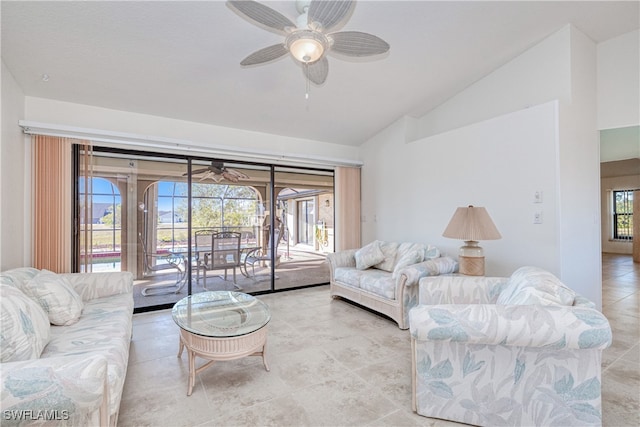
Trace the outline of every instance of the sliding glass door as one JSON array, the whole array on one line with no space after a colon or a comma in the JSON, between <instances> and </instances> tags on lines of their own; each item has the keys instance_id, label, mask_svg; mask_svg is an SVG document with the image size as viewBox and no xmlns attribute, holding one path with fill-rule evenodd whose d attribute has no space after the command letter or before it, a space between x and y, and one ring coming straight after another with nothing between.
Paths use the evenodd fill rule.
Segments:
<instances>
[{"instance_id":1,"label":"sliding glass door","mask_svg":"<svg viewBox=\"0 0 640 427\"><path fill-rule=\"evenodd\" d=\"M275 183L277 223L283 237L277 247L274 289L279 290L329 282L329 270L326 260L326 254L333 251L334 227L334 185L333 172L327 171L280 167L275 167Z\"/></svg>"},{"instance_id":2,"label":"sliding glass door","mask_svg":"<svg viewBox=\"0 0 640 427\"><path fill-rule=\"evenodd\" d=\"M127 151L97 150L91 156L79 158L92 164L78 169L91 172L78 176L77 199L77 262L79 271L131 271L135 277L134 293L136 310L141 311L156 307L169 307L185 295L208 290L240 290L247 293L259 293L325 283L330 279L324 255L333 250L333 172L191 157L184 158Z\"/></svg>"},{"instance_id":3,"label":"sliding glass door","mask_svg":"<svg viewBox=\"0 0 640 427\"><path fill-rule=\"evenodd\" d=\"M247 293L254 293L271 290L271 275L262 268L263 260L259 260L268 244L270 231L268 225L271 182L271 166L248 164L228 161L199 159L192 162L191 183L192 194L191 209L191 217L193 252L192 292L198 292L208 290L240 290Z\"/></svg>"}]
</instances>

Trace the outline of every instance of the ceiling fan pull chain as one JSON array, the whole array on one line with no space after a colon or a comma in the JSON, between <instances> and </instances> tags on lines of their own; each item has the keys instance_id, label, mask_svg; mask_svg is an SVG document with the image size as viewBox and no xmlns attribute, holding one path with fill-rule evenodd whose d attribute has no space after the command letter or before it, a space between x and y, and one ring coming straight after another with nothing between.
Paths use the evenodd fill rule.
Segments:
<instances>
[{"instance_id":1,"label":"ceiling fan pull chain","mask_svg":"<svg viewBox=\"0 0 640 427\"><path fill-rule=\"evenodd\" d=\"M306 81L306 86L305 99L308 100L309 98L310 87L309 70L309 64L304 62Z\"/></svg>"}]
</instances>

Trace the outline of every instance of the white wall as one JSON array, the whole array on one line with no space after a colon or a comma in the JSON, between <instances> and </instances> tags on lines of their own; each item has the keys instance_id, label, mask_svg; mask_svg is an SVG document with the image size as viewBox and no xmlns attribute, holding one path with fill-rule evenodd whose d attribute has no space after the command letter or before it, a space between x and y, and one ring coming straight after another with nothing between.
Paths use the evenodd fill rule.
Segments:
<instances>
[{"instance_id":1,"label":"white wall","mask_svg":"<svg viewBox=\"0 0 640 427\"><path fill-rule=\"evenodd\" d=\"M561 279L599 306L601 301L601 282L602 272L600 222L600 184L599 139L597 128L597 61L596 46L591 39L579 31L573 29L570 34L571 98L566 102L560 102L559 166L559 225L557 238L560 251Z\"/></svg>"},{"instance_id":2,"label":"white wall","mask_svg":"<svg viewBox=\"0 0 640 427\"><path fill-rule=\"evenodd\" d=\"M455 258L462 241L444 238L442 234L457 207L470 205L486 207L503 238L495 241L480 242L485 251L487 275L508 275L521 265L537 265L559 274L558 249L556 244L557 224L555 213L557 206L557 102L551 102L502 116L410 143L403 143L403 127L401 122L366 143L363 149L362 183L363 187L363 244L376 239L431 243ZM533 204L534 191L543 191L543 204ZM543 224L533 224L534 211L543 211Z\"/></svg>"},{"instance_id":3,"label":"white wall","mask_svg":"<svg viewBox=\"0 0 640 427\"><path fill-rule=\"evenodd\" d=\"M455 208L469 204L485 206L493 217L504 239L484 243L488 275L509 274L521 264L535 264L551 270L571 287L597 304L601 305L601 273L599 227L599 184L598 139L596 128L596 46L590 39L571 26L567 26L420 119L422 131L416 131L416 121L404 119L382 132L363 146L363 243L375 239L426 241L436 244L454 255L459 242L451 243L440 236ZM544 223L538 227L532 224L534 210L542 210ZM531 203L535 190L543 190L544 202L538 206ZM402 143L421 134L432 136L411 144ZM493 119L486 120L486 113L496 114ZM527 106L534 106L527 110L517 111Z\"/></svg>"},{"instance_id":4,"label":"white wall","mask_svg":"<svg viewBox=\"0 0 640 427\"><path fill-rule=\"evenodd\" d=\"M0 185L1 189L0 202L0 270L24 266L30 258L29 249L25 244L28 234L28 223L30 216L26 208L28 204L25 164L26 160L24 137L18 125L18 121L24 118L24 95L2 60L1 69L1 122L2 126L0 146Z\"/></svg>"},{"instance_id":5,"label":"white wall","mask_svg":"<svg viewBox=\"0 0 640 427\"><path fill-rule=\"evenodd\" d=\"M640 124L640 29L601 43L597 45L598 65L598 129L607 129L631 126Z\"/></svg>"},{"instance_id":6,"label":"white wall","mask_svg":"<svg viewBox=\"0 0 640 427\"><path fill-rule=\"evenodd\" d=\"M503 66L493 72L442 104L421 118L413 119L413 136L410 140L426 137L532 106L558 99L565 101L570 99L570 76L569 55L571 26L567 25ZM531 64L544 64L544 66L536 66Z\"/></svg>"}]
</instances>

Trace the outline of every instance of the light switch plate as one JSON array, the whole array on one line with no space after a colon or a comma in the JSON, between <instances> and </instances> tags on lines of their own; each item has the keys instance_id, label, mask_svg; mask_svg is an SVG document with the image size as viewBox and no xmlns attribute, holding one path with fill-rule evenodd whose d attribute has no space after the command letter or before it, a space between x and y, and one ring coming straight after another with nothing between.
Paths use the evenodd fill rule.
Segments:
<instances>
[{"instance_id":1,"label":"light switch plate","mask_svg":"<svg viewBox=\"0 0 640 427\"><path fill-rule=\"evenodd\" d=\"M536 203L542 203L543 201L543 192L540 190L538 190L534 192L534 197L533 202Z\"/></svg>"},{"instance_id":2,"label":"light switch plate","mask_svg":"<svg viewBox=\"0 0 640 427\"><path fill-rule=\"evenodd\" d=\"M533 222L535 224L543 224L542 211L536 211L535 213L534 211Z\"/></svg>"}]
</instances>

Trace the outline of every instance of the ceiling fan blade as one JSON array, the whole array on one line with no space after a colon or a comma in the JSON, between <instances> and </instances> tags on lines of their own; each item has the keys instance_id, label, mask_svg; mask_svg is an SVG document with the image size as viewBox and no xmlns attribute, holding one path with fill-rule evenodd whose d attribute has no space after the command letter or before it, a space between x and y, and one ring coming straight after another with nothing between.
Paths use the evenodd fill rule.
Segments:
<instances>
[{"instance_id":1,"label":"ceiling fan blade","mask_svg":"<svg viewBox=\"0 0 640 427\"><path fill-rule=\"evenodd\" d=\"M207 170L207 172L200 177L199 176L198 182L202 182L206 180L212 178L210 177L215 176L215 174L209 170Z\"/></svg>"},{"instance_id":2,"label":"ceiling fan blade","mask_svg":"<svg viewBox=\"0 0 640 427\"><path fill-rule=\"evenodd\" d=\"M226 169L226 172L230 175L235 177L239 179L250 179L250 177L244 173L239 171L235 169Z\"/></svg>"},{"instance_id":3,"label":"ceiling fan blade","mask_svg":"<svg viewBox=\"0 0 640 427\"><path fill-rule=\"evenodd\" d=\"M323 31L329 30L339 24L341 21L349 16L355 6L355 1L348 0L338 1L328 1L312 0L309 7L308 16L308 22L318 24L321 26Z\"/></svg>"},{"instance_id":4,"label":"ceiling fan blade","mask_svg":"<svg viewBox=\"0 0 640 427\"><path fill-rule=\"evenodd\" d=\"M239 180L239 178L232 174L227 171L224 171L222 175L223 178L231 182L237 183Z\"/></svg>"},{"instance_id":5,"label":"ceiling fan blade","mask_svg":"<svg viewBox=\"0 0 640 427\"><path fill-rule=\"evenodd\" d=\"M374 35L366 33L354 31L346 31L333 33L328 35L334 41L330 49L335 52L350 56L357 57L375 55L384 53L389 50L390 45L380 38Z\"/></svg>"},{"instance_id":6,"label":"ceiling fan blade","mask_svg":"<svg viewBox=\"0 0 640 427\"><path fill-rule=\"evenodd\" d=\"M263 25L280 33L285 34L288 27L293 28L297 27L291 20L273 9L257 2L249 0L228 0L227 5L234 10L259 24Z\"/></svg>"},{"instance_id":7,"label":"ceiling fan blade","mask_svg":"<svg viewBox=\"0 0 640 427\"><path fill-rule=\"evenodd\" d=\"M247 66L265 63L279 58L287 54L288 51L283 43L265 47L251 54L241 61L241 66Z\"/></svg>"},{"instance_id":8,"label":"ceiling fan blade","mask_svg":"<svg viewBox=\"0 0 640 427\"><path fill-rule=\"evenodd\" d=\"M327 77L328 73L328 61L326 57L323 58L313 63L308 65L304 65L303 68L305 75L310 81L317 85L320 85L324 83Z\"/></svg>"},{"instance_id":9,"label":"ceiling fan blade","mask_svg":"<svg viewBox=\"0 0 640 427\"><path fill-rule=\"evenodd\" d=\"M210 170L207 166L207 168L198 169L196 170L192 170L191 174L194 175L209 171ZM188 175L185 172L184 176Z\"/></svg>"}]
</instances>

